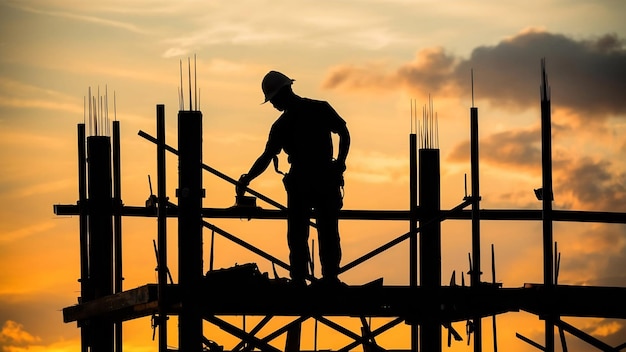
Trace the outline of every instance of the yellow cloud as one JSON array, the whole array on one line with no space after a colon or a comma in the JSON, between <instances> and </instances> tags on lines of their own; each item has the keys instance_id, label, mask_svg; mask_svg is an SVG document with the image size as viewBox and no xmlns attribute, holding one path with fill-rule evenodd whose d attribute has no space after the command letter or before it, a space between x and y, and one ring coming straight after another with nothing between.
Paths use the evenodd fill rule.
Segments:
<instances>
[{"instance_id":1,"label":"yellow cloud","mask_svg":"<svg viewBox=\"0 0 626 352\"><path fill-rule=\"evenodd\" d=\"M43 233L55 227L53 221L48 221L41 223L35 223L29 226L23 227L12 231L8 231L0 234L0 243L4 243L11 242L40 233Z\"/></svg>"},{"instance_id":2,"label":"yellow cloud","mask_svg":"<svg viewBox=\"0 0 626 352\"><path fill-rule=\"evenodd\" d=\"M378 152L365 153L355 149L350 157L350 177L366 182L373 183L396 182L406 179L409 165L406 157L397 155L390 155Z\"/></svg>"},{"instance_id":3,"label":"yellow cloud","mask_svg":"<svg viewBox=\"0 0 626 352\"><path fill-rule=\"evenodd\" d=\"M619 331L622 327L623 326L616 321L608 321L607 323L598 325L596 328L591 334L595 336L605 337L613 334Z\"/></svg>"},{"instance_id":4,"label":"yellow cloud","mask_svg":"<svg viewBox=\"0 0 626 352\"><path fill-rule=\"evenodd\" d=\"M23 325L11 320L7 320L2 327L2 330L0 330L0 342L10 344L25 344L37 342L41 340L38 336L34 336L26 331L24 329ZM8 347L10 351L12 350L10 346L6 346L2 348L5 352Z\"/></svg>"},{"instance_id":5,"label":"yellow cloud","mask_svg":"<svg viewBox=\"0 0 626 352\"><path fill-rule=\"evenodd\" d=\"M38 99L28 99L14 98L0 97L0 106L4 107L15 108L34 108L52 110L63 111L73 113L78 113L82 114L83 109L75 104L69 103L61 103L50 100Z\"/></svg>"}]
</instances>

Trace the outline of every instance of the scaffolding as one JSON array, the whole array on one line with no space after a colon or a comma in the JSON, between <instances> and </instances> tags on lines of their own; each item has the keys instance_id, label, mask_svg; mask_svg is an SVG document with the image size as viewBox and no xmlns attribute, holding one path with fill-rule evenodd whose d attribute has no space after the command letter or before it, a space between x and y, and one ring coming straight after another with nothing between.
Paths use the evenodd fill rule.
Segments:
<instances>
[{"instance_id":1,"label":"scaffolding","mask_svg":"<svg viewBox=\"0 0 626 352\"><path fill-rule=\"evenodd\" d=\"M329 288L311 286L297 287L279 280L270 280L254 266L240 266L212 275L202 273L203 230L208 229L268 260L274 265L289 270L288 264L211 223L210 219L237 218L286 220L286 207L249 187L248 192L277 209L262 209L258 207L202 208L202 201L206 194L202 187L203 173L208 172L235 186L237 181L202 162L202 113L190 106L178 114L178 150L166 143L164 105L156 105L156 138L140 130L138 135L157 146L157 194L150 197L143 206L127 206L122 203L121 190L119 121L113 121L112 136L86 136L84 123L77 126L78 148L79 199L76 205L54 205L55 215L79 215L81 284L79 303L63 309L64 322L77 322L81 332L82 352L122 351L122 322L151 315L158 330L159 352L169 351L167 342L168 316L178 315L178 351L220 351L224 348L203 335L203 321L211 323L241 341L231 350L300 351L301 324L311 318L352 341L338 350L388 351L376 342L377 336L401 324L410 325L410 351L442 351L442 333L446 329L449 341L463 339L451 323L465 321L472 335L474 352L482 351L482 318L521 310L535 314L545 322L545 346L519 335L520 339L542 350L555 351L555 327L561 335L566 331L601 351L618 351L626 346L610 346L560 319L565 316L594 317L626 319L626 306L614 301L626 295L626 288L559 285L556 278L557 268L553 252L552 224L556 221L626 223L626 213L553 210L550 99L544 60L541 65L542 188L535 191L542 204L542 210L480 209L478 122L478 109L472 105L470 112L471 193L450 209L440 209L440 154L431 137L436 126L431 119L418 133L410 132L410 203L407 211L361 210L341 210L340 219L365 220L403 220L409 223L408 232L340 267L341 274L403 242L409 241L409 286L386 286L378 279L366 285ZM541 221L543 225L543 283L526 284L518 288L504 288L497 282L481 282L480 220L516 220ZM156 217L158 236L156 244L158 279L156 284L149 284L122 291L121 220L124 216ZM441 285L441 223L447 219L468 220L472 223L470 286ZM173 283L167 268L167 218L178 218L178 283ZM176 205L168 200L166 186L166 152L177 154L179 173ZM259 323L248 331L226 321L222 316L262 316ZM362 331L354 332L332 321L329 317L358 317ZM292 321L261 337L260 330L276 317L290 317ZM374 330L367 319L374 317L389 318L389 322ZM246 301L238 298L242 289L255 292ZM274 340L285 334L284 350L275 346Z\"/></svg>"}]
</instances>

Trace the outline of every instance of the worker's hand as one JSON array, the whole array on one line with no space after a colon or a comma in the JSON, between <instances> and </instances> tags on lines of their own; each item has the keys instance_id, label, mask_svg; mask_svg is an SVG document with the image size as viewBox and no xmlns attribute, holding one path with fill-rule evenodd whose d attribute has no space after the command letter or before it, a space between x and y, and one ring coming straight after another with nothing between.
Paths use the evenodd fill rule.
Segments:
<instances>
[{"instance_id":1,"label":"worker's hand","mask_svg":"<svg viewBox=\"0 0 626 352\"><path fill-rule=\"evenodd\" d=\"M236 186L236 194L237 196L241 196L245 194L247 186L249 185L250 181L250 180L247 174L242 174L239 179Z\"/></svg>"},{"instance_id":2,"label":"worker's hand","mask_svg":"<svg viewBox=\"0 0 626 352\"><path fill-rule=\"evenodd\" d=\"M346 169L346 167L345 162L341 162L337 160L334 160L332 163L332 167L334 172L337 174L341 175Z\"/></svg>"}]
</instances>

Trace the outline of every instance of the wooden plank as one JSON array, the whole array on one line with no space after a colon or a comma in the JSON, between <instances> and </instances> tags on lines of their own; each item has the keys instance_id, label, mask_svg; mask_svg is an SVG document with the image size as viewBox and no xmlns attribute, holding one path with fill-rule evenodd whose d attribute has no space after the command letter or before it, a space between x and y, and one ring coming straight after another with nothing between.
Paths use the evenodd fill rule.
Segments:
<instances>
[{"instance_id":1,"label":"wooden plank","mask_svg":"<svg viewBox=\"0 0 626 352\"><path fill-rule=\"evenodd\" d=\"M440 320L448 322L462 321L478 315L483 317L522 310L539 315L550 312L565 316L626 318L626 305L615 297L626 297L626 288L558 285L551 297L541 284L528 284L520 288L506 288L485 284L476 288L469 287L449 286L433 289L404 286L351 286L334 288L292 287L286 284L267 283L260 285L212 285L204 288L202 306L203 314L219 316L237 315L310 316L353 316L400 317L408 321L420 323L427 307L425 297L436 293ZM120 321L147 316L158 312L157 284L149 284L134 289L63 309L64 322L69 322L100 318ZM168 285L168 314L176 316L179 312L179 294L177 285Z\"/></svg>"},{"instance_id":2,"label":"wooden plank","mask_svg":"<svg viewBox=\"0 0 626 352\"><path fill-rule=\"evenodd\" d=\"M94 318L101 318L119 320L126 320L138 317L150 315L156 307L155 303L157 300L157 286L154 284L149 284L137 288L104 297L76 305L64 308L63 311L64 322L79 321Z\"/></svg>"},{"instance_id":3,"label":"wooden plank","mask_svg":"<svg viewBox=\"0 0 626 352\"><path fill-rule=\"evenodd\" d=\"M555 287L553 292L548 292L548 289L542 284L525 284L524 290L527 292L526 299L520 302L520 308L540 316L547 313L551 313L563 316L613 318L626 319L626 304L623 299L626 295L626 287L579 286L569 285L559 285Z\"/></svg>"}]
</instances>

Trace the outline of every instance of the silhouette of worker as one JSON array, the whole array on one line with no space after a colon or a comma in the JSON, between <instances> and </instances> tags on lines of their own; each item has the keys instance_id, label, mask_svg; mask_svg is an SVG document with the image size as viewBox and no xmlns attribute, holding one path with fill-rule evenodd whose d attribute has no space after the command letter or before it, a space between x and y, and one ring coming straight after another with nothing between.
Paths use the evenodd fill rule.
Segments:
<instances>
[{"instance_id":1,"label":"silhouette of worker","mask_svg":"<svg viewBox=\"0 0 626 352\"><path fill-rule=\"evenodd\" d=\"M338 218L342 204L343 174L350 144L350 136L345 122L331 106L328 102L315 100L298 96L292 91L292 84L294 80L277 71L269 71L262 80L262 89L265 96L264 104L269 101L277 110L283 112L271 127L265 149L246 174L241 175L236 191L239 196L243 195L250 182L265 171L270 164L282 150L287 154L290 167L283 180L287 195L288 220L287 239L290 252L290 276L295 285L305 285L305 279L308 273L309 254L308 241L311 217L315 214L323 284L340 284L338 277L341 254ZM333 159L332 133L338 134L339 138L337 158Z\"/></svg>"}]
</instances>

